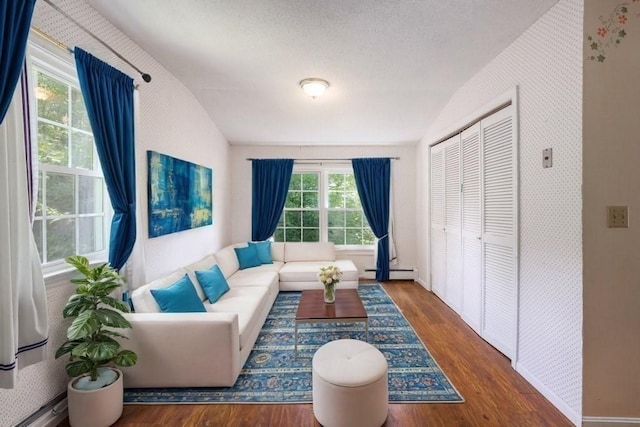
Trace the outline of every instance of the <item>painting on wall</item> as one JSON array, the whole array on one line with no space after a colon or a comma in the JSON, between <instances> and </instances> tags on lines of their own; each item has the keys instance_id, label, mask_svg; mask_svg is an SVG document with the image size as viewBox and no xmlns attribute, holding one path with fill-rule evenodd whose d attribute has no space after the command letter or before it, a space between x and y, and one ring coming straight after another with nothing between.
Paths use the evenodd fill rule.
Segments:
<instances>
[{"instance_id":1,"label":"painting on wall","mask_svg":"<svg viewBox=\"0 0 640 427\"><path fill-rule=\"evenodd\" d=\"M148 165L148 198L149 220L149 238L213 224L212 205L212 187L213 171L209 168L153 151L147 151Z\"/></svg>"}]
</instances>

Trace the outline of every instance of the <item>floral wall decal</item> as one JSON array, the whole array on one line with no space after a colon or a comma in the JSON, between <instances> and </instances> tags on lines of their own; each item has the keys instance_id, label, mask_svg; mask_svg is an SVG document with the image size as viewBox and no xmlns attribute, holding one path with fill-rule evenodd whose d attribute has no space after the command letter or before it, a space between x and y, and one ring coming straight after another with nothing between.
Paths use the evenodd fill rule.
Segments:
<instances>
[{"instance_id":1,"label":"floral wall decal","mask_svg":"<svg viewBox=\"0 0 640 427\"><path fill-rule=\"evenodd\" d=\"M611 47L617 47L628 33L625 29L628 25L631 18L640 18L640 0L632 0L617 5L607 17L599 16L600 24L596 29L594 35L587 33L587 39L589 46L589 50L587 54L587 59L599 62L605 62L607 55L607 50Z\"/></svg>"}]
</instances>

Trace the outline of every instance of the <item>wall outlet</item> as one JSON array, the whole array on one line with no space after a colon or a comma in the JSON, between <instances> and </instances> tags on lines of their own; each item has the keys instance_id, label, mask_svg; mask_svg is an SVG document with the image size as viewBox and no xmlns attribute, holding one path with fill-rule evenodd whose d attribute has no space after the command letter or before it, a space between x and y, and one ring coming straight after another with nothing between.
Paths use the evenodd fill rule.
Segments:
<instances>
[{"instance_id":1,"label":"wall outlet","mask_svg":"<svg viewBox=\"0 0 640 427\"><path fill-rule=\"evenodd\" d=\"M545 148L547 149L543 149L543 168L548 168L552 167L553 163L553 155L552 148Z\"/></svg>"},{"instance_id":2,"label":"wall outlet","mask_svg":"<svg viewBox=\"0 0 640 427\"><path fill-rule=\"evenodd\" d=\"M628 206L608 206L607 209L608 214L607 217L607 226L610 228L628 228Z\"/></svg>"}]
</instances>

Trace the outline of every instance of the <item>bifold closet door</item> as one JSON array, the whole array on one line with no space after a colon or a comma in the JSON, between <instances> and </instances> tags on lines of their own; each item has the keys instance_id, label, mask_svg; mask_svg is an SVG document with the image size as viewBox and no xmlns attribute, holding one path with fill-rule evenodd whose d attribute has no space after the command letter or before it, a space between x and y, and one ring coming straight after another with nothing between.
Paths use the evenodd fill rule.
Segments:
<instances>
[{"instance_id":1,"label":"bifold closet door","mask_svg":"<svg viewBox=\"0 0 640 427\"><path fill-rule=\"evenodd\" d=\"M481 336L512 360L515 355L517 326L517 219L518 215L517 204L517 166L516 133L513 115L513 107L509 106L481 121L482 161L482 199L483 211L482 234L483 276L483 323Z\"/></svg>"},{"instance_id":2,"label":"bifold closet door","mask_svg":"<svg viewBox=\"0 0 640 427\"><path fill-rule=\"evenodd\" d=\"M477 123L461 133L462 170L462 272L463 296L462 317L478 334L482 334L482 254L481 207L480 132L480 123Z\"/></svg>"},{"instance_id":3,"label":"bifold closet door","mask_svg":"<svg viewBox=\"0 0 640 427\"><path fill-rule=\"evenodd\" d=\"M446 262L446 282L445 301L454 311L461 313L463 296L462 285L461 257L462 253L461 234L461 187L460 168L461 164L460 151L460 138L457 136L444 143L445 186L445 216Z\"/></svg>"},{"instance_id":4,"label":"bifold closet door","mask_svg":"<svg viewBox=\"0 0 640 427\"><path fill-rule=\"evenodd\" d=\"M431 224L430 228L431 236L431 288L434 293L444 300L446 284L446 245L444 220L445 210L445 191L444 184L445 180L444 171L444 152L442 144L430 148L430 155L430 185L431 193L430 198Z\"/></svg>"}]
</instances>

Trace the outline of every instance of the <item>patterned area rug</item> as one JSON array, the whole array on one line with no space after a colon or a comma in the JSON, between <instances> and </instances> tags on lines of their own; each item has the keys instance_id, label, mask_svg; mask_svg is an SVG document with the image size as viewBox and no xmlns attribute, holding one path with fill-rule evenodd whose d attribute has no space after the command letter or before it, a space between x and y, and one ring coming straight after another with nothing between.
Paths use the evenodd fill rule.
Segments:
<instances>
[{"instance_id":1,"label":"patterned area rug","mask_svg":"<svg viewBox=\"0 0 640 427\"><path fill-rule=\"evenodd\" d=\"M125 389L124 400L126 404L195 404L220 403L312 403L312 386L311 359L315 351L326 342L342 338L365 339L363 323L348 323L300 324L298 332L298 359L294 354L294 318L301 292L280 292L252 351L235 385L229 388L193 388ZM359 293L369 316L369 342L378 348L385 356L388 362L389 402L417 403L438 402L463 402L464 400L441 370L406 319L380 284L359 286Z\"/></svg>"}]
</instances>

